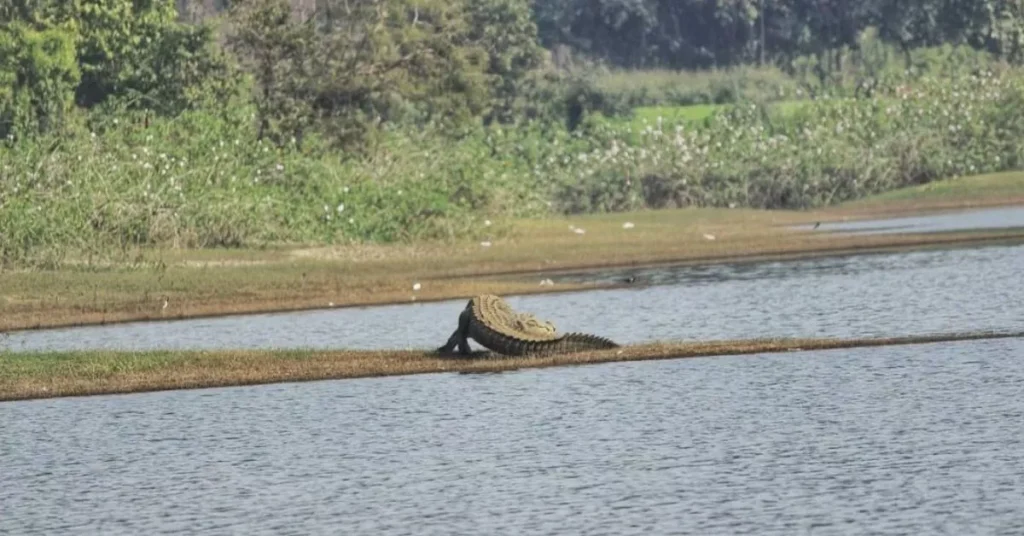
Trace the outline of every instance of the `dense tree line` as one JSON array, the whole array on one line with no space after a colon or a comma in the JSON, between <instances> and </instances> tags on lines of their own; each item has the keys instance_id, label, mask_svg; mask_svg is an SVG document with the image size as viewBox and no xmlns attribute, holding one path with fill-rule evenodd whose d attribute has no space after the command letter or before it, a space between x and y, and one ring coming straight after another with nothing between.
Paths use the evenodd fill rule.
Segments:
<instances>
[{"instance_id":1,"label":"dense tree line","mask_svg":"<svg viewBox=\"0 0 1024 536\"><path fill-rule=\"evenodd\" d=\"M1024 47L1024 4L1019 0L579 0L8 0L0 5L0 137L26 136L59 128L70 107L116 106L170 115L195 107L223 108L227 100L244 93L256 109L259 136L279 143L299 139L313 123L342 143L361 139L373 122L402 121L458 124L467 120L509 121L545 113L575 116L589 95L572 84L558 83L553 70L544 68L548 48L624 68L662 67L692 69L764 62L791 69L794 58L816 58L818 68L844 59L833 51L856 47L865 28L875 27L878 37L909 54L913 48L947 43L966 44L1012 62L1021 61Z\"/></svg>"},{"instance_id":2,"label":"dense tree line","mask_svg":"<svg viewBox=\"0 0 1024 536\"><path fill-rule=\"evenodd\" d=\"M1020 61L1024 42L1024 3L1016 0L589 0L533 0L533 10L542 43L548 47L566 45L576 51L621 67L648 67L693 68L722 67L740 63L769 62L785 64L798 56L817 55L842 47L856 47L858 35L868 27L877 27L881 39L900 46L906 51L916 47L944 44L963 44L988 51L1011 61Z\"/></svg>"},{"instance_id":3,"label":"dense tree line","mask_svg":"<svg viewBox=\"0 0 1024 536\"><path fill-rule=\"evenodd\" d=\"M1020 61L1024 45L1024 4L1019 0L579 0L529 0L540 43L550 49L562 44L575 52L624 68L663 67L690 69L750 63L785 63L799 56L815 55L844 46L857 47L857 36L868 27L879 28L879 38L905 49L946 44L965 44L1013 61ZM232 0L177 0L178 8L184 18L195 21L227 9ZM293 10L300 13L313 13L331 0L290 0Z\"/></svg>"},{"instance_id":4,"label":"dense tree line","mask_svg":"<svg viewBox=\"0 0 1024 536\"><path fill-rule=\"evenodd\" d=\"M57 127L72 104L87 108L114 103L122 109L143 109L169 115L211 103L223 106L242 86L248 86L257 114L259 137L282 143L301 136L314 121L341 141L358 138L368 123L398 119L456 124L469 118L506 121L534 105L524 97L544 57L527 0L242 0L202 3L218 18L198 21L188 15L195 6L173 0L13 0L0 7L0 136L25 136Z\"/></svg>"}]
</instances>

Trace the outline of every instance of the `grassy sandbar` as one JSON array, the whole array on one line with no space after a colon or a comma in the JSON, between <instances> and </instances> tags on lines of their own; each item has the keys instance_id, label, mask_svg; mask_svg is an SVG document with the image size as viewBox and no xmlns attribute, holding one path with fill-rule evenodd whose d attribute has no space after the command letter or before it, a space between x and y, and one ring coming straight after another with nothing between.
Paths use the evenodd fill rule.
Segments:
<instances>
[{"instance_id":1,"label":"grassy sandbar","mask_svg":"<svg viewBox=\"0 0 1024 536\"><path fill-rule=\"evenodd\" d=\"M1024 336L1024 333L954 333L932 335L867 339L771 339L701 342L665 342L627 346L617 349L539 358L487 358L488 352L476 352L469 358L440 357L426 350L378 351L331 350L264 350L111 352L102 351L0 354L0 401L56 397L263 384L271 383L451 372L472 373L508 371L517 369L692 357L833 349L904 344L916 344Z\"/></svg>"}]
</instances>

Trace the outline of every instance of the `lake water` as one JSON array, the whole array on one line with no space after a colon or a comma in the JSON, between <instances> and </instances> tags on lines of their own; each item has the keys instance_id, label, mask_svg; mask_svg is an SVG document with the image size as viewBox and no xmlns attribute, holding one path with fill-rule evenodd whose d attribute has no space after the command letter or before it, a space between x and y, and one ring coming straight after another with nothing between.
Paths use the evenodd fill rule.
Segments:
<instances>
[{"instance_id":1,"label":"lake water","mask_svg":"<svg viewBox=\"0 0 1024 536\"><path fill-rule=\"evenodd\" d=\"M555 281L609 279L632 275L644 286L590 292L509 297L512 307L552 320L560 330L597 333L624 344L661 340L742 339L760 337L874 337L982 330L1015 331L1024 329L1021 305L1024 301L1024 246L1018 245L818 258L794 261L639 269L556 276ZM457 326L457 316L467 301L453 300L444 302L311 311L164 322L123 324L12 333L0 338L0 349L21 350L199 348L437 348Z\"/></svg>"},{"instance_id":2,"label":"lake water","mask_svg":"<svg viewBox=\"0 0 1024 536\"><path fill-rule=\"evenodd\" d=\"M926 345L609 364L480 375L444 374L0 403L0 534L56 534L589 534L1023 534L1024 526L1024 342L1021 338ZM920 321L909 317L901 327L877 319L854 322L853 331L913 331ZM814 332L816 309L786 307L789 325ZM950 296L930 302L955 317L962 306ZM841 310L848 298L829 292L818 299ZM927 271L941 294L951 276ZM758 287L799 288L781 278ZM804 282L811 287L828 280L821 274ZM679 300L679 310L701 306ZM790 301L810 297L781 293ZM721 293L705 290L700 301ZM718 318L726 303L708 313ZM897 298L888 307L908 307ZM928 323L941 324L932 310Z\"/></svg>"},{"instance_id":3,"label":"lake water","mask_svg":"<svg viewBox=\"0 0 1024 536\"><path fill-rule=\"evenodd\" d=\"M843 222L822 222L816 230L822 232L829 231L856 234L878 234L911 232L918 233L926 233L958 231L1007 229L1024 227L1024 206L1005 207L970 210L960 210L926 215ZM794 226L799 229L809 230L814 228L814 224Z\"/></svg>"}]
</instances>

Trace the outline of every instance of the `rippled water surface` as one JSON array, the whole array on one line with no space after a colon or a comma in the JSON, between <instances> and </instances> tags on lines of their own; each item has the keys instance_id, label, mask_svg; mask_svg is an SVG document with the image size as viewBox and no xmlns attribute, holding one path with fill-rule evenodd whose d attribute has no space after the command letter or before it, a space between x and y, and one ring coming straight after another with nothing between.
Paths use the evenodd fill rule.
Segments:
<instances>
[{"instance_id":1,"label":"rippled water surface","mask_svg":"<svg viewBox=\"0 0 1024 536\"><path fill-rule=\"evenodd\" d=\"M9 534L553 534L1023 534L1024 522L1024 340L1008 339L913 346L612 364L483 375L432 375L0 403L0 533Z\"/></svg>"},{"instance_id":2,"label":"rippled water surface","mask_svg":"<svg viewBox=\"0 0 1024 536\"><path fill-rule=\"evenodd\" d=\"M874 337L956 331L1024 329L1021 305L1024 301L1024 245L823 258L796 261L658 268L558 276L555 281L615 279L630 276L653 286L564 294L509 297L512 306L553 321L560 330L594 332L624 344L656 340L732 339L758 337ZM261 347L432 348L442 345L454 329L465 299L445 302L313 311L154 323L143 323L12 333L0 340L0 347L15 350L97 348L257 348Z\"/></svg>"}]
</instances>

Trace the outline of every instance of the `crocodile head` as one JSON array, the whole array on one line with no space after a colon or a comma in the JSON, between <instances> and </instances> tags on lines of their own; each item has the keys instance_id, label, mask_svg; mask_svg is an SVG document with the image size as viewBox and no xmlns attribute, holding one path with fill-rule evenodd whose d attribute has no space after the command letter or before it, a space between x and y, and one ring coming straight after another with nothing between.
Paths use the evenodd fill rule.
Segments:
<instances>
[{"instance_id":1,"label":"crocodile head","mask_svg":"<svg viewBox=\"0 0 1024 536\"><path fill-rule=\"evenodd\" d=\"M539 319L533 315L528 313L517 313L512 320L513 327L521 333L541 337L552 337L557 335L557 330L552 322Z\"/></svg>"}]
</instances>

